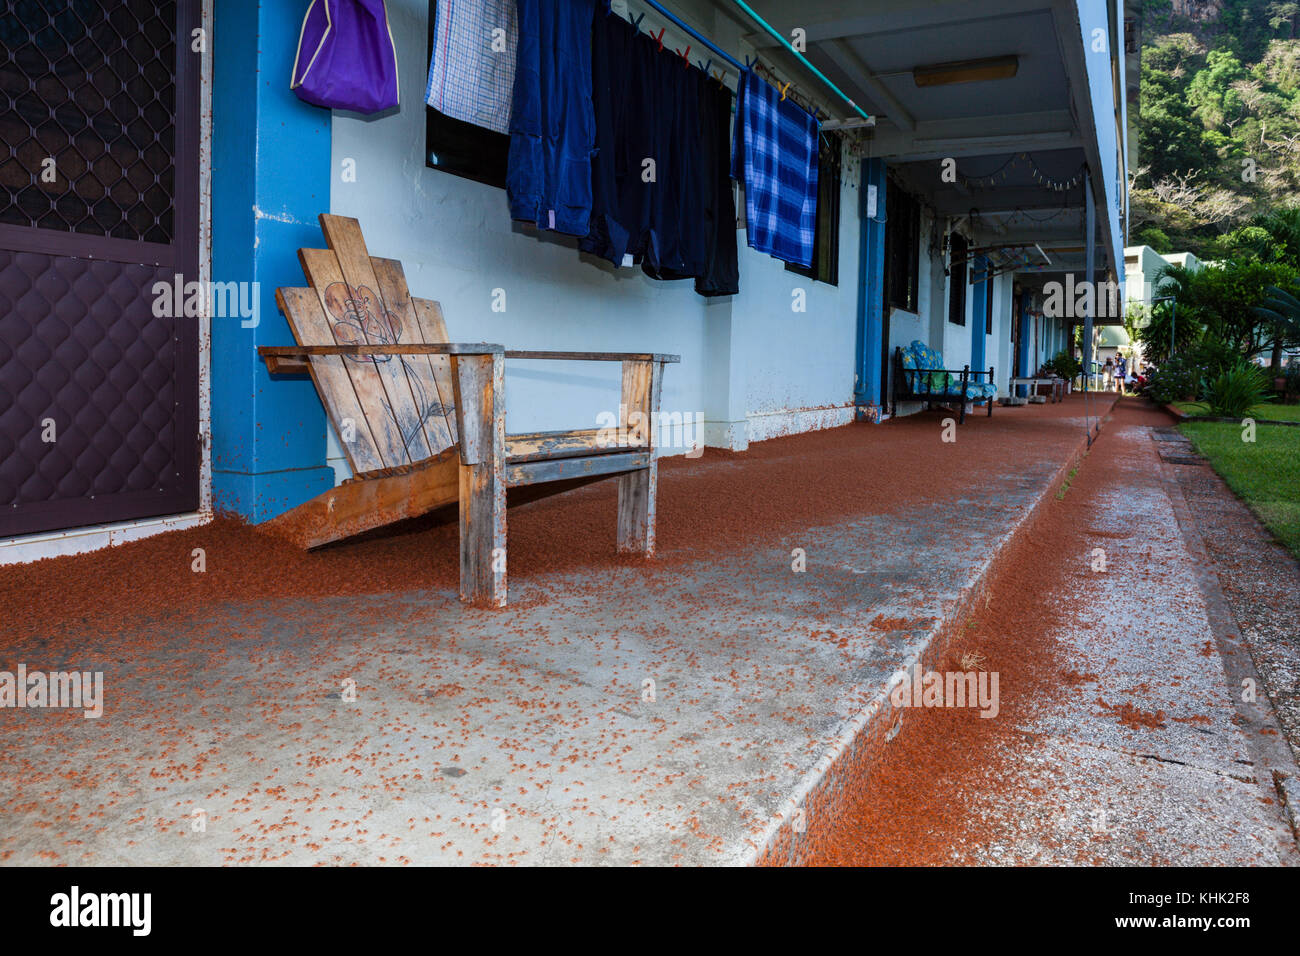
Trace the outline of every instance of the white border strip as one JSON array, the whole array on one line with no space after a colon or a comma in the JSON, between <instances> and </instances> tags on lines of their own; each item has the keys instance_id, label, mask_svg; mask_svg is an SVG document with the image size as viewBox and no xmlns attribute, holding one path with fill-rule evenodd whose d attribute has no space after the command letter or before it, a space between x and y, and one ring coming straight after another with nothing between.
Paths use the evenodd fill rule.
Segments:
<instances>
[{"instance_id":1,"label":"white border strip","mask_svg":"<svg viewBox=\"0 0 1300 956\"><path fill-rule=\"evenodd\" d=\"M96 525L62 531L42 533L0 540L0 566L32 562L43 559L90 552L149 537L164 532L199 526L210 522L214 516L209 512L195 512L187 514Z\"/></svg>"}]
</instances>

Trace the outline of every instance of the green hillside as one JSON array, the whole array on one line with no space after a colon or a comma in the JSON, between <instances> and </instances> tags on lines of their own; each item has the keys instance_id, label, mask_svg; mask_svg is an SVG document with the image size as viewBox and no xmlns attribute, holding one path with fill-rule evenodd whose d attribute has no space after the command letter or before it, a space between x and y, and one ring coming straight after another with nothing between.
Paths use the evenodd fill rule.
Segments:
<instances>
[{"instance_id":1,"label":"green hillside","mask_svg":"<svg viewBox=\"0 0 1300 956\"><path fill-rule=\"evenodd\" d=\"M1139 116L1139 166L1132 171L1130 242L1150 244L1161 252L1191 250L1202 258L1224 258L1244 254L1268 258L1269 235L1252 223L1256 216L1300 204L1300 3L1265 0L1147 0L1142 5L1141 96Z\"/></svg>"}]
</instances>

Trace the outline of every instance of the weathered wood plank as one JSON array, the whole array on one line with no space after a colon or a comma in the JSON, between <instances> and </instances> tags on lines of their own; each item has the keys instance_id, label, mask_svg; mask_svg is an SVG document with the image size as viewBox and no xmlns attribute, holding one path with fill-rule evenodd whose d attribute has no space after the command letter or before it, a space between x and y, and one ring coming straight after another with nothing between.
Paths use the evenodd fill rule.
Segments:
<instances>
[{"instance_id":1,"label":"weathered wood plank","mask_svg":"<svg viewBox=\"0 0 1300 956\"><path fill-rule=\"evenodd\" d=\"M680 355L652 353L591 352L532 350L506 350L506 359L563 360L586 361L649 361L661 363L680 363Z\"/></svg>"},{"instance_id":2,"label":"weathered wood plank","mask_svg":"<svg viewBox=\"0 0 1300 956\"><path fill-rule=\"evenodd\" d=\"M339 345L259 346L257 351L260 356L281 359L292 357L307 357L315 355L354 356L364 357L376 355L423 355L446 356L461 354L480 355L503 353L503 349L498 345L487 343L443 343L439 344L368 345Z\"/></svg>"},{"instance_id":3,"label":"weathered wood plank","mask_svg":"<svg viewBox=\"0 0 1300 956\"><path fill-rule=\"evenodd\" d=\"M401 475L348 481L257 527L306 549L311 549L405 519L415 517L456 502L459 495L459 461L455 449L448 450Z\"/></svg>"},{"instance_id":4,"label":"weathered wood plank","mask_svg":"<svg viewBox=\"0 0 1300 956\"><path fill-rule=\"evenodd\" d=\"M504 361L500 353L486 356L457 356L453 361L460 453L459 487L460 501L460 550L461 570L460 593L462 600L504 607L507 597L506 551L506 483L503 477L505 433Z\"/></svg>"},{"instance_id":5,"label":"weathered wood plank","mask_svg":"<svg viewBox=\"0 0 1300 956\"><path fill-rule=\"evenodd\" d=\"M368 425L366 415L342 358L337 356L315 356L308 362L308 369L354 475L383 468L387 466ZM311 288L281 288L276 291L277 302L296 340L303 344L332 341L332 333L318 297Z\"/></svg>"},{"instance_id":6,"label":"weathered wood plank","mask_svg":"<svg viewBox=\"0 0 1300 956\"><path fill-rule=\"evenodd\" d=\"M601 454L618 451L621 447L616 444L601 445L602 429L583 429L506 435L506 455L509 465L528 461L593 454Z\"/></svg>"},{"instance_id":7,"label":"weathered wood plank","mask_svg":"<svg viewBox=\"0 0 1300 956\"><path fill-rule=\"evenodd\" d=\"M409 393L403 373L396 373L401 383L394 383L392 371L383 360L360 356L345 358L345 364L373 436L386 465L390 467L413 462L398 421L391 413L390 388L395 392L398 384ZM351 346L373 344L361 328L359 312L364 312L364 306L353 301L353 292L345 282L334 253L329 250L299 249L299 257L304 273L321 302L336 346Z\"/></svg>"},{"instance_id":8,"label":"weathered wood plank","mask_svg":"<svg viewBox=\"0 0 1300 956\"><path fill-rule=\"evenodd\" d=\"M663 364L656 361L624 361L623 366L622 401L630 442L644 436L649 461L647 468L620 476L617 537L619 553L650 555L654 553L657 491L657 430L654 423L659 411Z\"/></svg>"},{"instance_id":9,"label":"weathered wood plank","mask_svg":"<svg viewBox=\"0 0 1300 956\"><path fill-rule=\"evenodd\" d=\"M311 367L306 358L300 358L275 355L262 355L269 374L278 375L310 375ZM320 390L318 386L318 394Z\"/></svg>"},{"instance_id":10,"label":"weathered wood plank","mask_svg":"<svg viewBox=\"0 0 1300 956\"><path fill-rule=\"evenodd\" d=\"M418 409L423 413L424 429L432 451L437 453L455 443L436 381L435 371L429 355L402 358ZM411 298L400 262L371 256L371 264L379 286L380 295L390 311L398 317L404 333L409 335L411 344L427 344ZM445 344L445 339L430 344Z\"/></svg>"},{"instance_id":11,"label":"weathered wood plank","mask_svg":"<svg viewBox=\"0 0 1300 956\"><path fill-rule=\"evenodd\" d=\"M401 316L389 308L378 291L379 287L358 221L348 217L321 214L318 218L327 242L337 259L347 291L350 307L346 320L355 323L370 344L402 344L411 342L411 332L403 326ZM421 407L417 399L418 386L411 384L403 358L395 356L375 356L375 363L384 377L389 403L388 412L396 420L412 463L432 455L431 444L425 428L425 420L430 413L428 407Z\"/></svg>"},{"instance_id":12,"label":"weathered wood plank","mask_svg":"<svg viewBox=\"0 0 1300 956\"><path fill-rule=\"evenodd\" d=\"M450 357L433 355L430 360L441 401L446 411L446 418L452 441L458 441L458 429L455 408L455 389ZM447 342L449 338L440 305L437 301L413 297L413 306L426 343Z\"/></svg>"},{"instance_id":13,"label":"weathered wood plank","mask_svg":"<svg viewBox=\"0 0 1300 956\"><path fill-rule=\"evenodd\" d=\"M533 484L600 475L612 475L639 469L648 469L652 461L651 455L644 451L623 451L589 457L558 458L519 463L509 462L505 469L506 485L512 488Z\"/></svg>"}]
</instances>

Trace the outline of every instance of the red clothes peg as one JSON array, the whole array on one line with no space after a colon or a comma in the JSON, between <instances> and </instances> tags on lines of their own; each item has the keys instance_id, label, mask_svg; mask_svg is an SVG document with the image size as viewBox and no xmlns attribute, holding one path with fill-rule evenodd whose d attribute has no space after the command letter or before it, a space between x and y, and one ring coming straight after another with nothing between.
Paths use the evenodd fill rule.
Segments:
<instances>
[{"instance_id":1,"label":"red clothes peg","mask_svg":"<svg viewBox=\"0 0 1300 956\"><path fill-rule=\"evenodd\" d=\"M661 30L659 34L655 39L659 52L663 50L662 39L666 31L666 27Z\"/></svg>"}]
</instances>

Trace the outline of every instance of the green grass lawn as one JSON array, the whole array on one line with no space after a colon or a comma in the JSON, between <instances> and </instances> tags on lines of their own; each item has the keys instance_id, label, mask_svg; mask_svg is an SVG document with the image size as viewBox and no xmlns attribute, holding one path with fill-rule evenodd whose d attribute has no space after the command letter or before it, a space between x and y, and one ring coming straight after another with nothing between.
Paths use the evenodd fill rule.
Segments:
<instances>
[{"instance_id":1,"label":"green grass lawn","mask_svg":"<svg viewBox=\"0 0 1300 956\"><path fill-rule=\"evenodd\" d=\"M1192 422L1179 426L1238 496L1242 498L1273 534L1300 559L1300 427L1257 425L1255 443L1242 441L1243 430L1240 425L1227 423Z\"/></svg>"},{"instance_id":2,"label":"green grass lawn","mask_svg":"<svg viewBox=\"0 0 1300 956\"><path fill-rule=\"evenodd\" d=\"M1282 421L1300 421L1300 404L1288 405L1272 403L1255 406L1250 416L1257 420L1268 419ZM1174 402L1174 407L1189 415L1211 415L1210 411L1204 403L1196 402Z\"/></svg>"}]
</instances>

